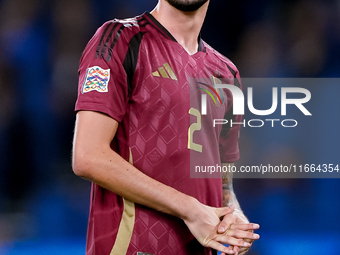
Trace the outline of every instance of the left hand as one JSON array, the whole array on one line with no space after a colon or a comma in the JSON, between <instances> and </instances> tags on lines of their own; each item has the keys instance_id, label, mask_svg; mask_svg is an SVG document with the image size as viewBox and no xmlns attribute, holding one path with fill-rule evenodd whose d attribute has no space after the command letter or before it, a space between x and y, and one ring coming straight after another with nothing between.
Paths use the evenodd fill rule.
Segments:
<instances>
[{"instance_id":1,"label":"left hand","mask_svg":"<svg viewBox=\"0 0 340 255\"><path fill-rule=\"evenodd\" d=\"M237 209L236 208L232 214L228 214L224 216L218 227L218 233L221 234L225 233L228 228L230 228L231 224L248 224L249 222L247 218L245 216L240 210ZM236 254L240 255L244 255L251 248L249 247L242 247L234 246L232 247ZM244 241L253 244L251 243L255 240L249 239L244 239ZM256 224L254 224L254 229L258 229L260 227ZM247 231L253 232L253 230L249 230ZM225 255L225 253L220 254ZM254 238L257 239L259 238Z\"/></svg>"}]
</instances>

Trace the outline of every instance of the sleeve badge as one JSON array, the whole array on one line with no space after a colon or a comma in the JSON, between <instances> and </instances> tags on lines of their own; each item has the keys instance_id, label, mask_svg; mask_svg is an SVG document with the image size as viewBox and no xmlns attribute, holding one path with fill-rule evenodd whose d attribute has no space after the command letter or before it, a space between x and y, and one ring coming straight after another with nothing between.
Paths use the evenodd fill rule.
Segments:
<instances>
[{"instance_id":1,"label":"sleeve badge","mask_svg":"<svg viewBox=\"0 0 340 255\"><path fill-rule=\"evenodd\" d=\"M108 85L110 78L110 69L102 69L102 68L98 66L95 66L88 68L82 89L82 94L93 91L102 92L100 93L108 92Z\"/></svg>"}]
</instances>

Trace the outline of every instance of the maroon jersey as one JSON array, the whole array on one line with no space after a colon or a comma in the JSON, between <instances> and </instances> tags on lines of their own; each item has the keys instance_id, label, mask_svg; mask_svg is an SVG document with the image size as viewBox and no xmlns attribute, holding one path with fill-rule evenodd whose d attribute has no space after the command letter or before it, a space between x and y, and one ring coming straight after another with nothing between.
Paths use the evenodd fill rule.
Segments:
<instances>
[{"instance_id":1,"label":"maroon jersey","mask_svg":"<svg viewBox=\"0 0 340 255\"><path fill-rule=\"evenodd\" d=\"M236 67L227 59L219 54L199 38L199 52L190 56L168 31L148 12L143 15L132 19L109 21L99 28L88 44L82 56L79 71L79 87L76 111L84 110L102 112L112 117L120 123L111 147L123 157L148 176L195 198L208 206L222 207L222 184L219 178L191 178L190 171L194 165L215 165L224 162L234 162L239 158L238 141L239 126L232 127L219 125L214 129L212 119L233 118L231 93L212 87L220 80L226 79L233 84L239 76ZM131 202L93 183L88 229L86 255L120 254L132 255L141 254L165 255L214 254L212 250L202 247L191 234L182 220L177 218ZM201 114L201 95L208 92L212 95L207 97L207 115Z\"/></svg>"}]
</instances>

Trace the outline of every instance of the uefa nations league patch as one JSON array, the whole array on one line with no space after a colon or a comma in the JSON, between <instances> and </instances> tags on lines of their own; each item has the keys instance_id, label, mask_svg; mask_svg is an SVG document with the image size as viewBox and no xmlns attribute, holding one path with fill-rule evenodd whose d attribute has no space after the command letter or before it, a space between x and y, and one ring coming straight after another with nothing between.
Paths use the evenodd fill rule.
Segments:
<instances>
[{"instance_id":1,"label":"uefa nations league patch","mask_svg":"<svg viewBox=\"0 0 340 255\"><path fill-rule=\"evenodd\" d=\"M108 85L110 78L110 69L102 69L102 68L98 66L95 66L88 68L82 89L82 94L93 91L97 91L102 93L104 92L108 92Z\"/></svg>"}]
</instances>

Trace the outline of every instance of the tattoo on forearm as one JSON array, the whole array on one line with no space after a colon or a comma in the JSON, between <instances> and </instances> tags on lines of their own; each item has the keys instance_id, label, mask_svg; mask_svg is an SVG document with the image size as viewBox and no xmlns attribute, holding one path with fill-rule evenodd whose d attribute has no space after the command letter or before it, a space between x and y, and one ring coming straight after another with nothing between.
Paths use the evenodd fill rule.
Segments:
<instances>
[{"instance_id":1,"label":"tattoo on forearm","mask_svg":"<svg viewBox=\"0 0 340 255\"><path fill-rule=\"evenodd\" d=\"M232 178L232 173L223 173L222 178L223 199L223 206L227 206L231 204L232 200L233 193Z\"/></svg>"},{"instance_id":2,"label":"tattoo on forearm","mask_svg":"<svg viewBox=\"0 0 340 255\"><path fill-rule=\"evenodd\" d=\"M226 172L222 174L222 178L223 204L224 207L234 204L237 209L240 210L241 210L240 206L235 195L233 188L233 173L231 172ZM229 164L225 164L228 166ZM230 163L231 166L232 164Z\"/></svg>"}]
</instances>

